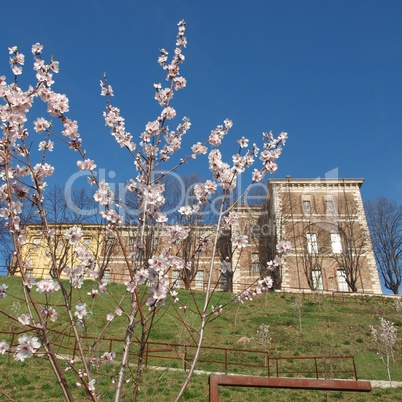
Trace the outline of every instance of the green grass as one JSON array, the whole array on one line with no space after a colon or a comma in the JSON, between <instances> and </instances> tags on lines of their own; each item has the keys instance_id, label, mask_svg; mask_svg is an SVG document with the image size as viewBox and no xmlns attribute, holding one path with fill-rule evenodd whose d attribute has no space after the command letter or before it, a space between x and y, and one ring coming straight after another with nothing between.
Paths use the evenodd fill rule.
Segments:
<instances>
[{"instance_id":1,"label":"green grass","mask_svg":"<svg viewBox=\"0 0 402 402\"><path fill-rule=\"evenodd\" d=\"M211 303L215 306L224 305L223 313L218 317L212 315L206 331L204 345L229 348L262 349L261 345L254 341L240 347L237 342L242 337L253 337L261 324L269 324L272 339L268 347L270 356L286 357L291 356L354 355L359 379L387 380L386 370L379 358L369 330L369 325L377 325L379 315L394 322L399 328L398 339L395 349L395 362L391 367L392 378L396 381L402 381L402 315L396 311L392 300L378 297L331 297L319 298L315 295L303 295L302 331L300 331L298 318L292 313L291 305L296 295L279 293L269 293L240 305L226 304L233 295L226 293L215 294ZM37 357L22 363L15 361L11 355L0 355L0 389L12 398L18 400L45 399L51 401L63 400L62 394L43 357ZM178 309L179 304L168 304L156 314L150 341L173 343L189 343L192 337L197 338L198 316L189 310L195 310L193 296L184 290L179 293L181 303L189 307L186 313ZM156 359L148 363L165 367L164 371L145 370L140 390L140 400L173 400L185 375L179 371L169 371L168 368L182 368L182 360ZM240 401L245 397L257 400L271 399L280 401L293 400L327 400L326 392L235 388L220 388L220 401ZM101 295L93 299L86 294L96 285L88 280L74 296L73 304L82 301L87 303L87 308L93 312L82 333L93 338L100 334L106 320L106 314L112 312L113 299L108 295ZM366 401L375 400L394 401L402 398L402 389L376 389L370 394L332 392L329 399L336 400ZM25 312L19 278L4 278L0 283L7 283L9 296L0 301L0 309L18 316ZM103 395L102 400L111 400L113 393L112 378L116 375L117 365L102 365L96 374L97 388ZM182 400L204 401L208 399L208 377L203 375L196 375ZM59 312L59 320L49 326L60 331L69 332L69 327L62 309L62 299L59 292L51 296L50 304ZM104 337L121 339L124 335L126 320L124 316L114 318ZM26 329L3 315L0 319L0 331L21 330ZM265 375L264 369L254 369L231 365L228 372ZM108 289L119 301L126 291L124 286L109 284ZM223 371L223 364L201 363L198 368L210 371ZM243 363L248 361L244 354L229 352L229 362ZM67 372L67 379L72 384L77 400L82 400L81 390L74 386L76 379L72 372ZM95 349L95 357L108 350L109 342L100 342ZM200 358L204 360L217 360L217 351L205 351ZM125 385L124 400L130 400L132 381ZM203 293L196 293L195 300L202 306ZM122 302L123 310L128 311L129 301L127 297ZM43 303L47 301L33 289L33 295ZM118 354L121 350L121 343L115 343L112 347ZM183 330L184 323L194 329L190 334ZM10 335L0 334L0 338L10 342ZM293 368L302 366L297 360L293 360ZM60 346L59 353L67 353L66 347ZM89 347L90 341L84 344ZM181 323L175 318L180 317Z\"/></svg>"}]
</instances>

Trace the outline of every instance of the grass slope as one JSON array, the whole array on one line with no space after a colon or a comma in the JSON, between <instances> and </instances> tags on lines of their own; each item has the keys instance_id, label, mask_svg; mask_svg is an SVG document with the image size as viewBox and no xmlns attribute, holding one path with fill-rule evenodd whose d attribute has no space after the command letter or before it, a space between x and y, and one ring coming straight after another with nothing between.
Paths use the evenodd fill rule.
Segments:
<instances>
[{"instance_id":1,"label":"grass slope","mask_svg":"<svg viewBox=\"0 0 402 402\"><path fill-rule=\"evenodd\" d=\"M269 293L243 304L226 304L232 296L226 292L214 295L211 303L215 306L224 305L222 314L217 317L213 314L207 328L204 345L229 348L262 349L261 345L252 339L249 343L241 346L237 343L241 337L253 338L262 323L269 325L271 340L267 347L270 356L315 356L354 355L359 378L373 380L387 380L385 366L380 362L368 325L377 325L379 315L394 322L399 329L394 362L390 370L394 381L402 381L402 349L401 340L402 315L396 311L393 300L377 297L336 297L313 294L302 296L301 319L302 331L299 326L299 319L292 310L292 306L298 295L287 293ZM54 377L43 358L30 359L23 363L13 361L13 355L0 355L0 388L15 400L24 401L36 399L52 401L62 400L62 395L55 383ZM180 291L180 304L188 306L187 312L178 308L179 304L170 303L155 316L155 324L150 336L151 341L174 343L187 343L197 336L197 316L190 311L195 309L193 297L185 291ZM178 391L185 374L179 371L169 371L168 368L182 368L182 361L158 360L157 364L162 366L162 370L145 370L140 400L147 401L151 400L170 401ZM239 401L251 397L258 401L268 399L281 401L294 400L327 400L327 393L320 391L302 391L241 388L221 388L220 401ZM113 301L108 294L92 298L86 294L95 286L94 282L86 282L75 296L75 302L84 301L91 313L83 333L91 337L98 335L106 321L106 314L110 313ZM393 401L402 399L402 389L376 389L370 394L330 392L331 399L364 401L375 400ZM0 301L0 309L18 316L25 313L18 278L1 278L8 286L8 297ZM185 395L184 400L204 401L208 399L208 379L206 375L195 375ZM97 378L97 389L102 391L104 401L112 400L113 387L110 382L116 371L116 366L104 366ZM120 338L124 335L125 319L124 315L112 321L105 336L112 338ZM59 311L60 318L53 326L60 331L69 331L60 305L62 301L59 293L52 295L51 305ZM109 283L108 288L117 300L123 299L122 306L125 311L128 307L128 300L124 299L125 287ZM26 328L1 315L0 322L0 331L22 330ZM199 368L211 371L223 371L222 366L204 362ZM230 366L228 371L243 374L251 373L246 367ZM219 359L216 351L206 351L203 359ZM125 388L124 400L130 400L130 383ZM109 345L99 343L99 354L106 350ZM195 298L201 305L203 294L197 293ZM10 336L3 333L0 338L10 342ZM230 359L235 359L236 353L230 351ZM119 343L112 345L118 353ZM82 399L77 388L77 401ZM195 330L189 332L185 330L186 326ZM71 383L76 380L70 375Z\"/></svg>"}]
</instances>

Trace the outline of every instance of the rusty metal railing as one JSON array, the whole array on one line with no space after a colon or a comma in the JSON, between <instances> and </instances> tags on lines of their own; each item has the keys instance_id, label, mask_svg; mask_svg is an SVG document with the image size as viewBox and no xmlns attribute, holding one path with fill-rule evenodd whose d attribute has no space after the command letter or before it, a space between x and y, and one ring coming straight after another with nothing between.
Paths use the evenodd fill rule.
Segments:
<instances>
[{"instance_id":1,"label":"rusty metal railing","mask_svg":"<svg viewBox=\"0 0 402 402\"><path fill-rule=\"evenodd\" d=\"M292 376L316 378L351 378L358 380L354 356L350 355L342 356L272 356L266 351L249 349L202 346L198 364L199 369L211 372L222 372L226 374L240 371L245 374L262 375L269 377L275 377ZM196 345L155 342L147 342L145 349L144 366L160 366L177 362L181 365L182 370L186 371L195 354ZM55 330L51 330L56 335L53 344L59 354L68 355L72 357L76 356L77 346L76 339L71 335ZM124 340L119 338L102 338L98 346L99 352L113 351L119 356ZM81 341L84 350L92 343L94 338L82 336ZM2 335L12 335L11 346L13 346L15 333L2 331ZM138 356L134 349L130 354L134 356ZM30 332L25 330L20 332ZM92 351L95 356L96 352Z\"/></svg>"},{"instance_id":2,"label":"rusty metal railing","mask_svg":"<svg viewBox=\"0 0 402 402\"><path fill-rule=\"evenodd\" d=\"M250 387L277 388L294 389L317 390L336 391L370 392L372 388L369 381L328 380L324 379L311 379L289 378L273 378L232 375L210 375L209 380L209 402L218 402L218 386Z\"/></svg>"}]
</instances>

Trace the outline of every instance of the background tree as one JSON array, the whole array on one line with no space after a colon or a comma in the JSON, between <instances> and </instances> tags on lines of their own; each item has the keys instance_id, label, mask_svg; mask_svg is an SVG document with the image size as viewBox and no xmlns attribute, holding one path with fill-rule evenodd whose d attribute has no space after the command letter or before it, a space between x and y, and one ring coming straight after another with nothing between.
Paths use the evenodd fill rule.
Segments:
<instances>
[{"instance_id":1,"label":"background tree","mask_svg":"<svg viewBox=\"0 0 402 402\"><path fill-rule=\"evenodd\" d=\"M91 230L91 243L89 247L94 262L96 261L97 268L102 278L109 263L115 244L113 240L114 236L108 233L98 209L98 205L94 200L93 195L90 190L84 188L72 189L67 191L62 187L58 185L54 185L47 192L45 200L46 214L50 225L55 233L51 251L57 255L57 266L50 266L50 275L55 278L56 270L60 273L67 263L73 264L74 254L68 240L64 235L65 230L72 225L92 224L97 229ZM16 260L11 258L14 251L10 235L5 232L1 238L1 249L5 259L8 263L8 275L14 275L17 269ZM27 198L24 202L25 207L22 221L24 227L30 227L33 231L38 230L38 237L42 228L38 215L35 211L30 201ZM28 237L25 246L26 254L29 255L30 251L42 246L39 244L34 244L35 233L31 231L31 236ZM38 225L36 230L34 225Z\"/></svg>"},{"instance_id":2,"label":"background tree","mask_svg":"<svg viewBox=\"0 0 402 402\"><path fill-rule=\"evenodd\" d=\"M395 294L398 294L402 279L402 206L385 198L381 197L373 201L369 201L365 203L365 209L376 259L378 270L384 282L385 287L390 290Z\"/></svg>"}]
</instances>

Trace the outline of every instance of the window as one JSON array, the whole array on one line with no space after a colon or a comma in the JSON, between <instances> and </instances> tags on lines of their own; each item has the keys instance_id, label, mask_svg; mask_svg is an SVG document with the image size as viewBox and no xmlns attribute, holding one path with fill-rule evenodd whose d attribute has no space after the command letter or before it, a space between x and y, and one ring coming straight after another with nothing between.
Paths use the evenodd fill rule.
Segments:
<instances>
[{"instance_id":1,"label":"window","mask_svg":"<svg viewBox=\"0 0 402 402\"><path fill-rule=\"evenodd\" d=\"M342 251L342 247L340 235L337 233L331 233L331 237L332 251L334 254L340 254Z\"/></svg>"},{"instance_id":2,"label":"window","mask_svg":"<svg viewBox=\"0 0 402 402\"><path fill-rule=\"evenodd\" d=\"M33 269L26 269L25 273L27 277L33 277Z\"/></svg>"},{"instance_id":3,"label":"window","mask_svg":"<svg viewBox=\"0 0 402 402\"><path fill-rule=\"evenodd\" d=\"M261 229L259 225L253 225L251 228L251 237L254 239L259 239L261 234Z\"/></svg>"},{"instance_id":4,"label":"window","mask_svg":"<svg viewBox=\"0 0 402 402\"><path fill-rule=\"evenodd\" d=\"M348 292L349 290L348 283L347 285L346 278L346 274L345 270L341 269L340 268L337 272L338 290L341 292Z\"/></svg>"},{"instance_id":5,"label":"window","mask_svg":"<svg viewBox=\"0 0 402 402\"><path fill-rule=\"evenodd\" d=\"M41 238L39 237L34 237L32 241L33 245L34 245L30 251L32 252L36 252L38 251L38 247L41 242Z\"/></svg>"},{"instance_id":6,"label":"window","mask_svg":"<svg viewBox=\"0 0 402 402\"><path fill-rule=\"evenodd\" d=\"M179 288L181 287L180 270L173 270L172 273L172 277L173 287L175 288Z\"/></svg>"},{"instance_id":7,"label":"window","mask_svg":"<svg viewBox=\"0 0 402 402\"><path fill-rule=\"evenodd\" d=\"M136 239L134 236L130 236L129 239L129 245L130 247L134 247L134 246Z\"/></svg>"},{"instance_id":8,"label":"window","mask_svg":"<svg viewBox=\"0 0 402 402\"><path fill-rule=\"evenodd\" d=\"M220 286L222 290L227 290L228 282L227 274L225 273L226 274L221 273L220 278Z\"/></svg>"},{"instance_id":9,"label":"window","mask_svg":"<svg viewBox=\"0 0 402 402\"><path fill-rule=\"evenodd\" d=\"M311 201L309 200L303 200L303 212L306 213L310 214L312 212L311 207Z\"/></svg>"},{"instance_id":10,"label":"window","mask_svg":"<svg viewBox=\"0 0 402 402\"><path fill-rule=\"evenodd\" d=\"M326 202L326 212L329 213L334 213L335 211L334 204L333 200L328 200L324 201Z\"/></svg>"},{"instance_id":11,"label":"window","mask_svg":"<svg viewBox=\"0 0 402 402\"><path fill-rule=\"evenodd\" d=\"M252 272L256 273L260 273L260 266L259 257L259 253L252 253L251 257L252 261Z\"/></svg>"},{"instance_id":12,"label":"window","mask_svg":"<svg viewBox=\"0 0 402 402\"><path fill-rule=\"evenodd\" d=\"M199 289L203 290L204 288L204 271L199 271L201 270L197 271L195 278L195 285L196 289Z\"/></svg>"},{"instance_id":13,"label":"window","mask_svg":"<svg viewBox=\"0 0 402 402\"><path fill-rule=\"evenodd\" d=\"M323 281L322 274L321 270L313 270L312 273L313 289L316 290L323 290Z\"/></svg>"},{"instance_id":14,"label":"window","mask_svg":"<svg viewBox=\"0 0 402 402\"><path fill-rule=\"evenodd\" d=\"M102 282L110 283L108 282L110 282L111 274L110 269L105 269L104 272L103 279L102 277Z\"/></svg>"},{"instance_id":15,"label":"window","mask_svg":"<svg viewBox=\"0 0 402 402\"><path fill-rule=\"evenodd\" d=\"M90 237L89 237L84 237L83 239L83 243L88 245L89 243L90 245L91 239Z\"/></svg>"},{"instance_id":16,"label":"window","mask_svg":"<svg viewBox=\"0 0 402 402\"><path fill-rule=\"evenodd\" d=\"M114 236L112 235L108 235L108 237L106 239L106 246L109 247L113 247L115 243L115 239L116 240Z\"/></svg>"},{"instance_id":17,"label":"window","mask_svg":"<svg viewBox=\"0 0 402 402\"><path fill-rule=\"evenodd\" d=\"M315 233L307 233L306 235L307 241L307 245L308 253L312 254L313 253L318 253L317 236Z\"/></svg>"}]
</instances>

